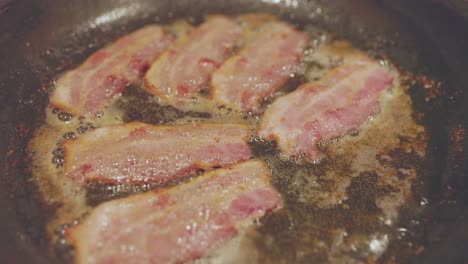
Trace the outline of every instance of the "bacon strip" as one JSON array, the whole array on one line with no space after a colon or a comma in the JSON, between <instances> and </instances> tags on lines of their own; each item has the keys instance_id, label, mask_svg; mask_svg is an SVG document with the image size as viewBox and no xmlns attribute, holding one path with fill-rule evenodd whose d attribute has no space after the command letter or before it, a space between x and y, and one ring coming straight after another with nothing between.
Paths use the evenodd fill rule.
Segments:
<instances>
[{"instance_id":1,"label":"bacon strip","mask_svg":"<svg viewBox=\"0 0 468 264\"><path fill-rule=\"evenodd\" d=\"M280 194L269 184L269 174L266 165L261 161L250 161L225 169L219 169L201 176L186 184L157 192L152 191L104 203L94 209L84 222L68 230L68 237L74 246L77 263L181 263L204 256L209 252L234 236L254 220L281 206Z\"/></svg>"},{"instance_id":2,"label":"bacon strip","mask_svg":"<svg viewBox=\"0 0 468 264\"><path fill-rule=\"evenodd\" d=\"M259 105L262 99L269 96L282 86L293 72L300 56L307 42L307 37L305 33L297 31L289 25L278 21L275 21L264 24L260 29L257 36L237 55L231 58L218 69L213 75L211 86L211 97L220 104L245 111L259 111Z\"/></svg>"},{"instance_id":3,"label":"bacon strip","mask_svg":"<svg viewBox=\"0 0 468 264\"><path fill-rule=\"evenodd\" d=\"M156 59L173 41L173 37L166 33L161 26L155 25L151 25L142 28L121 38L93 54L82 64L77 68L68 72L59 79L50 100L51 105L71 114L84 116L95 113L115 96L120 93L127 84L135 81L142 77L152 61Z\"/></svg>"},{"instance_id":4,"label":"bacon strip","mask_svg":"<svg viewBox=\"0 0 468 264\"><path fill-rule=\"evenodd\" d=\"M316 160L319 154L317 145L320 141L338 137L358 128L367 120L378 111L378 97L385 90L392 86L393 80L392 74L377 63L362 55L355 55L354 59L331 71L319 82L313 82L302 85L293 92L276 100L266 112L262 120L258 134L264 138L277 141L279 147L286 156L296 156L305 155L310 160Z\"/></svg>"},{"instance_id":5,"label":"bacon strip","mask_svg":"<svg viewBox=\"0 0 468 264\"><path fill-rule=\"evenodd\" d=\"M176 105L183 103L188 97L201 89L210 79L212 74L224 61L229 55L235 44L236 40L240 34L241 28L232 20L223 16L218 15L209 17L207 20L193 31L186 41L181 44L171 48L160 57L150 68L145 77L145 86L148 91L162 98L171 104Z\"/></svg>"},{"instance_id":6,"label":"bacon strip","mask_svg":"<svg viewBox=\"0 0 468 264\"><path fill-rule=\"evenodd\" d=\"M80 184L92 181L107 183L124 183L129 184L152 183L163 183L175 178L194 173L198 168L206 169L233 164L250 158L250 150L247 144L249 133L248 127L242 125L196 124L173 126L154 126L142 123L130 123L123 125L119 125L100 128L85 134L75 140L65 142L63 146L64 152L64 172L67 177Z\"/></svg>"}]
</instances>

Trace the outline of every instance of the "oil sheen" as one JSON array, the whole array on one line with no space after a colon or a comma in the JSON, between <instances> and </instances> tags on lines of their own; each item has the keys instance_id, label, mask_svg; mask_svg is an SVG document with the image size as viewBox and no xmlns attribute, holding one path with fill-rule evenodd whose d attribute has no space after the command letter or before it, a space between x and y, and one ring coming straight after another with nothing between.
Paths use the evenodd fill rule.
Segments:
<instances>
[{"instance_id":1,"label":"oil sheen","mask_svg":"<svg viewBox=\"0 0 468 264\"><path fill-rule=\"evenodd\" d=\"M380 98L380 111L357 130L340 138L320 143L319 147L324 156L320 162L310 163L300 159L290 160L284 158L273 143L252 136L249 143L254 157L266 161L272 174L271 181L281 194L285 204L283 208L254 223L244 232L211 253L209 257L193 261L197 263L371 263L379 260L397 239L401 207L417 206L420 198L417 187L425 158L427 135L425 129L414 120L411 100L403 83L406 73L397 71L392 62L381 60L382 65L389 68L397 77L393 87ZM81 136L94 128L133 121L139 121L155 124L179 124L197 122L228 123L247 123L255 133L262 114L240 113L228 108L213 105L203 92L192 99L192 103L181 111L165 104L158 98L143 91L141 84L137 83L126 88L123 94L106 106L96 119L82 119L69 116L47 107L45 124L38 130L29 145L34 180L46 204L55 209L46 227L52 246L66 242L59 239L62 225L75 223L95 206L104 201L163 186L123 186L93 185L83 189L77 188L64 177L61 165L63 161L62 142ZM357 51L346 41L337 39L331 34L309 24L304 30L310 34L309 44L302 57L298 69L287 84L263 103L267 104L278 97L294 90L300 83L319 79L326 71L346 61L348 55ZM179 180L168 185L181 184Z\"/></svg>"}]
</instances>

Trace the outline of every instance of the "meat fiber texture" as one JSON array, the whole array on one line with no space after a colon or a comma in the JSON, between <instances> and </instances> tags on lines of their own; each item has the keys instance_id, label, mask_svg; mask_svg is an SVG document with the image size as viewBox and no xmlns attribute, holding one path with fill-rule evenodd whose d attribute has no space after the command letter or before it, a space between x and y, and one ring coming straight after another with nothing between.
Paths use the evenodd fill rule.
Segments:
<instances>
[{"instance_id":1,"label":"meat fiber texture","mask_svg":"<svg viewBox=\"0 0 468 264\"><path fill-rule=\"evenodd\" d=\"M266 139L276 141L283 154L288 157L297 157L304 156L309 160L316 160L319 156L317 144L324 140L340 137L353 130L357 129L379 110L378 97L393 85L394 75L376 62L361 54L356 54L345 63L327 73L320 81L307 83L300 86L294 92L279 98L271 104L264 115L257 135Z\"/></svg>"},{"instance_id":2,"label":"meat fiber texture","mask_svg":"<svg viewBox=\"0 0 468 264\"><path fill-rule=\"evenodd\" d=\"M88 59L75 69L66 73L58 80L50 99L50 105L70 114L80 116L89 116L94 117L112 98L121 93L125 86L142 78L144 74L150 65L175 39L162 27L158 25L148 25L132 33L126 35L91 55Z\"/></svg>"},{"instance_id":3,"label":"meat fiber texture","mask_svg":"<svg viewBox=\"0 0 468 264\"><path fill-rule=\"evenodd\" d=\"M64 172L66 177L81 185L90 182L95 182L117 184L131 184L154 183L161 184L173 179L192 174L198 169L210 169L229 165L249 159L251 155L247 142L250 130L245 125L198 123L185 125L163 126L156 126L135 122L121 125L103 127L87 133L77 139L66 141L63 146L64 152Z\"/></svg>"},{"instance_id":4,"label":"meat fiber texture","mask_svg":"<svg viewBox=\"0 0 468 264\"><path fill-rule=\"evenodd\" d=\"M244 229L256 219L281 206L280 194L270 185L268 169L263 161L252 160L224 169L219 169L202 175L188 183L159 191L152 191L104 203L95 208L87 218L79 225L67 230L67 237L75 247L75 257L76 263L92 264L97 263L181 263L202 257L218 247Z\"/></svg>"},{"instance_id":5,"label":"meat fiber texture","mask_svg":"<svg viewBox=\"0 0 468 264\"><path fill-rule=\"evenodd\" d=\"M211 16L203 23L195 29L185 41L168 49L157 61L152 64L145 77L145 86L146 90L158 96L168 103L175 106L186 103L192 96L206 85L210 81L212 73L228 58L241 32L241 28L235 23L233 19L219 15Z\"/></svg>"}]
</instances>

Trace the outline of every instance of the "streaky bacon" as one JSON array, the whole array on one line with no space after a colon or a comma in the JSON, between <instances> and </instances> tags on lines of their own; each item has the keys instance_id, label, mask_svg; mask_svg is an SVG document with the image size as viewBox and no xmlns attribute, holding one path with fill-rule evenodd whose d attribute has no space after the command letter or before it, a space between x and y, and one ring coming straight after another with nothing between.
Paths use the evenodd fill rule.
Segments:
<instances>
[{"instance_id":1,"label":"streaky bacon","mask_svg":"<svg viewBox=\"0 0 468 264\"><path fill-rule=\"evenodd\" d=\"M122 37L114 42L99 50L94 53L83 63L75 69L66 73L58 80L53 93L50 99L51 106L56 107L73 115L88 116L96 113L115 96L121 92L126 85L141 78L150 65L175 39L169 34L159 25L149 25Z\"/></svg>"},{"instance_id":2,"label":"streaky bacon","mask_svg":"<svg viewBox=\"0 0 468 264\"><path fill-rule=\"evenodd\" d=\"M261 123L258 133L259 136L269 140L276 140L280 149L284 155L297 157L305 155L308 160L318 160L318 153L317 144L323 140L330 139L342 136L351 131L357 129L373 115L378 111L379 105L378 99L382 92L391 87L394 79L393 74L374 61L362 54L354 54L349 61L326 74L324 78L318 82L311 82L302 85L293 92L277 99L266 111Z\"/></svg>"},{"instance_id":3,"label":"streaky bacon","mask_svg":"<svg viewBox=\"0 0 468 264\"><path fill-rule=\"evenodd\" d=\"M256 219L281 206L280 194L270 185L268 169L263 161L249 161L224 169L219 169L202 175L188 183L160 191L152 191L104 203L95 208L87 218L79 225L67 230L67 236L75 248L76 263L85 263L89 264L100 263L182 263L202 257L236 235Z\"/></svg>"},{"instance_id":4,"label":"streaky bacon","mask_svg":"<svg viewBox=\"0 0 468 264\"><path fill-rule=\"evenodd\" d=\"M249 134L249 130L245 125L200 123L185 125L163 126L155 126L142 123L128 123L128 124L103 127L87 133L76 139L67 141L63 144L64 156L64 172L67 177L80 185L94 181L113 184L118 183L130 184L153 183L161 184L173 179L194 173L198 169L208 169L233 164L250 158L250 150L247 144Z\"/></svg>"},{"instance_id":5,"label":"streaky bacon","mask_svg":"<svg viewBox=\"0 0 468 264\"><path fill-rule=\"evenodd\" d=\"M179 45L173 46L160 57L151 67L148 71L145 77L145 88L150 92L162 98L168 103L176 106L185 103L189 97L204 87L209 81L212 74L228 57L234 47L242 29L232 19L219 15L209 17L206 21L196 28L184 42Z\"/></svg>"},{"instance_id":6,"label":"streaky bacon","mask_svg":"<svg viewBox=\"0 0 468 264\"><path fill-rule=\"evenodd\" d=\"M307 35L294 29L293 27L285 23L278 21L270 21L265 23L260 28L256 36L250 41L246 45L239 53L228 60L214 73L212 78L210 96L219 104L244 111L251 111L260 112L259 106L262 100L272 94L283 85L294 71L299 58L302 53L307 41Z\"/></svg>"}]
</instances>

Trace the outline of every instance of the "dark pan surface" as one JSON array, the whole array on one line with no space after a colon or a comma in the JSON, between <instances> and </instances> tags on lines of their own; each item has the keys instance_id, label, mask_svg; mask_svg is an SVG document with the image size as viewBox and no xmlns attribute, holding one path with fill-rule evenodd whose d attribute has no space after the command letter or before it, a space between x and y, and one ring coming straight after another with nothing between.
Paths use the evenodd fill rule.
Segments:
<instances>
[{"instance_id":1,"label":"dark pan surface","mask_svg":"<svg viewBox=\"0 0 468 264\"><path fill-rule=\"evenodd\" d=\"M44 116L43 112L53 79L61 72L78 64L92 52L114 38L150 22L166 22L181 17L192 17L196 20L209 13L242 13L252 11L270 12L300 25L305 22L313 23L351 41L358 47L378 54L385 53L399 65L412 72L424 74L442 82L441 93L433 100L426 100L434 91L417 86L410 92L418 112L426 113L421 120L430 130L429 148L432 154L427 167L426 183L429 206L419 220L414 237L424 245L425 249L417 258L399 260L407 262L439 263L443 260L448 263L462 263L468 259L464 250L468 241L468 209L466 192L467 188L467 125L468 103L465 96L468 82L468 38L467 21L440 5L427 1L363 1L301 1L289 0L198 1L195 5L192 0L174 1L140 1L120 0L92 1L26 1L16 0L0 6L0 117L1 130L0 147L0 198L0 260L4 263L50 263L46 256L43 226L47 213L34 191L27 168L28 161L25 154L25 147L35 128L41 125Z\"/></svg>"}]
</instances>

